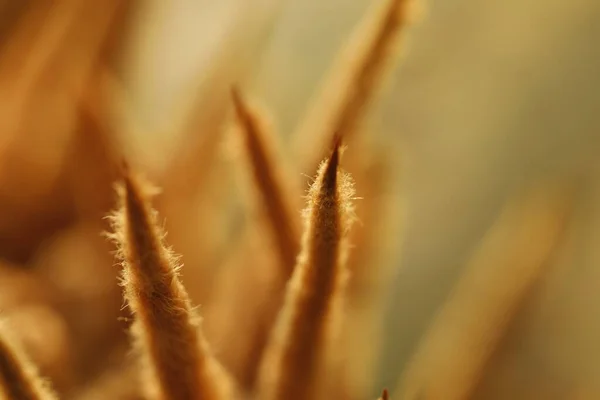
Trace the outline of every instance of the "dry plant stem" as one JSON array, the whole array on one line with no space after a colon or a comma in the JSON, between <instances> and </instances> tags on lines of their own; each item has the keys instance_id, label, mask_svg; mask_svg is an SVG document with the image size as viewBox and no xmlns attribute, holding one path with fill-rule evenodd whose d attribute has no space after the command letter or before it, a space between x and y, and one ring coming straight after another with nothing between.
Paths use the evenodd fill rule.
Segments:
<instances>
[{"instance_id":1,"label":"dry plant stem","mask_svg":"<svg viewBox=\"0 0 600 400\"><path fill-rule=\"evenodd\" d=\"M456 400L469 398L484 372L485 366L505 333L512 318L518 310L523 299L543 271L560 239L569 207L568 197L564 192L558 193L547 190L538 190L526 198L508 207L487 236L458 283L449 299L435 319L429 331L422 341L396 393L401 399L433 399Z\"/></svg>"},{"instance_id":2,"label":"dry plant stem","mask_svg":"<svg viewBox=\"0 0 600 400\"><path fill-rule=\"evenodd\" d=\"M115 234L123 262L123 277L124 295L135 316L133 335L140 350L148 359L151 375L156 382L162 400L179 400L194 399L213 400L229 398L229 382L211 354L199 328L199 320L191 306L189 298L178 277L176 260L163 242L163 235L156 223L156 217L138 182L126 171L121 193L122 209L114 216Z\"/></svg>"},{"instance_id":3,"label":"dry plant stem","mask_svg":"<svg viewBox=\"0 0 600 400\"><path fill-rule=\"evenodd\" d=\"M415 0L382 0L382 2L375 4L364 20L354 31L346 47L336 59L323 87L311 105L310 109L292 138L292 148L298 151L295 158L300 162L301 171L313 171L318 162L323 158L325 149L335 136L342 136L346 142L365 116L368 106L373 100L384 79L386 70L391 69L392 65L391 58L405 29L410 21L411 3Z\"/></svg>"},{"instance_id":4,"label":"dry plant stem","mask_svg":"<svg viewBox=\"0 0 600 400\"><path fill-rule=\"evenodd\" d=\"M26 357L23 352L16 344L11 341L6 332L0 333L0 394L4 394L8 400L49 400L56 399L55 394L49 389L38 375L35 368Z\"/></svg>"},{"instance_id":5,"label":"dry plant stem","mask_svg":"<svg viewBox=\"0 0 600 400\"><path fill-rule=\"evenodd\" d=\"M286 273L286 278L291 275L299 249L300 236L296 222L296 217L293 204L288 197L285 182L280 175L278 167L281 163L276 160L274 154L269 148L269 138L263 124L261 122L257 113L250 109L238 89L234 88L231 93L237 118L244 135L247 152L251 162L255 184L259 189L272 232L281 260L283 269Z\"/></svg>"},{"instance_id":6,"label":"dry plant stem","mask_svg":"<svg viewBox=\"0 0 600 400\"><path fill-rule=\"evenodd\" d=\"M326 361L326 345L335 333L340 312L339 308L345 277L345 250L343 241L349 226L351 209L350 200L352 190L347 177L338 171L339 155L339 146L336 145L331 157L321 165L315 182L309 192L309 204L306 210L306 225L301 254L288 287L285 302L261 366L258 396L265 400L285 399L295 400L317 398L318 394L320 370Z\"/></svg>"}]
</instances>

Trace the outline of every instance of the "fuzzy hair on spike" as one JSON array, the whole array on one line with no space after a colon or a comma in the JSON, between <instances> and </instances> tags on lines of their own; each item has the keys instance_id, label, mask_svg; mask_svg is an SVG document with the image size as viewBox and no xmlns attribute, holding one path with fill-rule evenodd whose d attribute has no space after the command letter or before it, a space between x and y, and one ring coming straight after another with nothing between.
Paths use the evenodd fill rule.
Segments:
<instances>
[{"instance_id":1,"label":"fuzzy hair on spike","mask_svg":"<svg viewBox=\"0 0 600 400\"><path fill-rule=\"evenodd\" d=\"M336 141L330 159L321 164L315 181L309 190L307 207L305 211L305 229L300 256L287 290L285 302L261 366L258 394L260 399L271 400L283 398L297 400L319 398L319 371L327 361L326 347L333 337L338 326L341 301L345 284L346 235L352 221L352 205L353 187L349 176L338 170L340 155L340 142Z\"/></svg>"},{"instance_id":2,"label":"fuzzy hair on spike","mask_svg":"<svg viewBox=\"0 0 600 400\"><path fill-rule=\"evenodd\" d=\"M123 183L119 189L121 208L113 215L114 238L118 246L123 269L122 282L125 298L135 317L132 334L138 348L145 357L152 381L156 381L160 400L224 400L232 397L232 387L224 372L211 354L207 344L200 331L199 319L191 305L188 295L179 279L178 272L180 268L176 258L164 242L164 234L157 224L156 212L152 209L142 184L125 165Z\"/></svg>"}]
</instances>

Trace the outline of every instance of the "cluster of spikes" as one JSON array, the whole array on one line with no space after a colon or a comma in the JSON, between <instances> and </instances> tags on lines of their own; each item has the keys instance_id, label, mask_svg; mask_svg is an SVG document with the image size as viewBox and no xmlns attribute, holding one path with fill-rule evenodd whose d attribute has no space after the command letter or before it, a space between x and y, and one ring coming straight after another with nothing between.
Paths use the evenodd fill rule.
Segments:
<instances>
[{"instance_id":1,"label":"cluster of spikes","mask_svg":"<svg viewBox=\"0 0 600 400\"><path fill-rule=\"evenodd\" d=\"M61 358L48 375L60 378L51 383L34 364L37 354L24 346L17 330L8 325L0 327L0 398L11 400L107 400L262 400L365 399L377 397L372 374L378 354L385 271L379 270L384 239L398 240L394 227L382 234L389 198L380 195L390 174L390 155L362 135L365 117L401 49L401 43L415 14L410 0L383 0L374 6L352 36L292 140L296 158L278 154L263 111L252 105L234 78L208 80L215 97L197 107L210 109L191 123L190 131L205 130L201 140L180 153L158 178L134 162L113 142L114 126L107 102L123 100L123 92L104 64L116 41L112 31L127 1L106 0L81 39L82 46L74 61L59 67L51 62L59 52L61 40L85 7L76 0L61 0L47 19L34 6L17 30L12 47L5 44L0 62L0 78L10 82L17 66L24 65L10 85L13 102L5 107L2 131L18 133L23 121L30 122L28 107L35 107L35 86L44 79L43 65L60 72L68 64L61 107L73 100L88 132L95 131L81 141L104 162L105 170L90 168L86 155L76 155L74 163L91 176L79 176L79 168L71 169L76 214L93 221L90 226L103 228L103 217L111 223L103 243L113 243L120 271L122 295L128 313L118 328L87 322L70 338L82 340L70 346L87 354L75 357L85 368L75 389L61 381ZM559 244L571 202L565 191L543 188L510 203L487 235L448 300L441 309L390 396L384 389L379 398L458 400L476 398L512 320ZM223 121L229 114L213 104L224 103L231 112L234 129L228 132L243 142L245 183L254 190L247 198L260 210L226 244L227 259L206 256L206 244L196 239L194 223L203 216L202 228L217 232L216 222L198 210L198 198L221 202L224 196L210 196L207 176L214 166ZM92 363L108 348L120 350L111 340L127 324L127 355L117 362ZM41 228L9 248L17 261L47 233ZM303 193L290 170L313 176L304 207L299 204ZM118 321L102 292L102 306L93 303L92 321L108 316ZM116 180L118 204L103 198L96 186L108 181L109 188ZM153 203L154 186L144 179L150 174L163 190ZM76 300L64 294L65 315ZM28 43L31 60L19 53ZM70 245L80 246L78 229ZM50 124L48 128L67 129L68 125ZM166 216L169 238L160 221ZM12 163L3 153L3 168ZM222 55L233 76L231 60ZM186 267L174 254L181 251ZM365 199L356 202L355 192ZM51 215L40 211L35 217ZM72 223L72 214L63 219Z\"/></svg>"},{"instance_id":2,"label":"cluster of spikes","mask_svg":"<svg viewBox=\"0 0 600 400\"><path fill-rule=\"evenodd\" d=\"M300 188L288 183L294 179L270 146L272 139L260 112L250 105L237 85L231 88L229 95L235 129L243 140L251 175L270 236L277 268L269 272L270 264L257 265L270 275L266 284L250 279L250 284L258 284L256 290L266 290L264 301L248 314L255 319L248 328L234 316L220 315L221 322L234 328L233 352L214 351L205 330L220 330L202 323L201 309L195 308L180 275L182 266L167 243L166 234L151 203L152 185L143 178L144 172L124 161L116 168L118 208L110 214L109 242L114 243L120 267L123 296L133 322L129 330L132 346L126 365L115 374L122 382L117 389L92 384L90 389L78 398L94 398L195 400L361 398L350 389L360 384L351 381L347 364L353 361L340 355L350 342L342 333L351 322L346 311L349 291L359 292L361 284L352 286L350 246L361 248L360 236L350 244L350 227L355 219L353 178L340 167L344 142L350 145L369 104L381 83L409 20L409 0L386 0L375 7L350 43L340 62L346 71L325 88L313 111L299 131L299 139L313 129L313 142L301 150L308 154L300 159L304 172L314 171L301 219L297 205L301 197ZM7 329L0 334L0 393L10 400L51 400L59 397L21 348L18 339ZM101 129L108 130L93 93L92 100L84 99L85 114ZM207 140L202 155L214 152L216 141ZM99 72L101 82L116 85L105 73ZM248 258L247 248L239 253ZM389 398L385 389L380 398Z\"/></svg>"},{"instance_id":3,"label":"cluster of spikes","mask_svg":"<svg viewBox=\"0 0 600 400\"><path fill-rule=\"evenodd\" d=\"M164 241L164 234L158 225L156 211L151 208L147 186L124 164L122 170L122 180L118 188L120 208L110 217L114 231L108 236L117 243L119 259L123 268L122 281L124 296L136 319L131 329L135 347L138 351L139 367L144 373L142 380L145 393L149 398L172 399L232 399L243 398L235 381L212 354L200 325L200 320L180 279L178 261ZM350 177L340 169L340 138L336 138L330 157L320 165L316 178L309 191L301 249L270 339L264 349L255 396L259 399L293 398L298 399L316 398L319 382L320 373L333 329L332 323L340 312L340 299L344 292L345 256L345 241L351 220L353 187ZM9 340L0 339L2 387L9 399L54 399L52 393ZM249 113L238 93L234 92L235 105L240 121L250 135L257 134ZM388 398L385 390L382 398Z\"/></svg>"}]
</instances>

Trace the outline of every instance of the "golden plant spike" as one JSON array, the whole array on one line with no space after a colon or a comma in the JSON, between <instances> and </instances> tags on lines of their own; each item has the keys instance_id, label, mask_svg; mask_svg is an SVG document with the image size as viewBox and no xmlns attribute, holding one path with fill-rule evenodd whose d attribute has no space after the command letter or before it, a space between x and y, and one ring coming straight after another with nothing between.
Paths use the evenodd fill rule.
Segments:
<instances>
[{"instance_id":1,"label":"golden plant spike","mask_svg":"<svg viewBox=\"0 0 600 400\"><path fill-rule=\"evenodd\" d=\"M383 0L373 6L362 22L352 34L346 46L336 59L326 80L292 138L292 149L297 152L294 159L299 161L301 171L313 171L318 162L323 158L325 148L335 136L342 136L346 142L360 123L382 82L388 67L392 67L391 57L411 19L413 0Z\"/></svg>"},{"instance_id":2,"label":"golden plant spike","mask_svg":"<svg viewBox=\"0 0 600 400\"><path fill-rule=\"evenodd\" d=\"M12 400L52 400L58 398L39 375L35 367L28 359L16 342L10 337L10 333L6 326L2 326L0 334L0 394L4 394L5 398Z\"/></svg>"},{"instance_id":3,"label":"golden plant spike","mask_svg":"<svg viewBox=\"0 0 600 400\"><path fill-rule=\"evenodd\" d=\"M255 184L259 189L272 231L273 237L284 268L291 275L300 246L299 229L296 224L296 217L293 203L289 198L287 188L281 172L280 162L276 158L274 153L269 147L270 139L267 131L257 112L251 109L237 87L233 87L232 97L237 118L244 136L245 147L249 156Z\"/></svg>"},{"instance_id":4,"label":"golden plant spike","mask_svg":"<svg viewBox=\"0 0 600 400\"><path fill-rule=\"evenodd\" d=\"M307 207L305 211L305 228L300 255L286 293L286 298L271 339L266 349L259 374L258 393L260 399L272 400L285 398L289 400L315 398L319 392L321 370L328 361L327 346L336 335L341 315L340 302L342 298L346 275L345 270L346 247L345 239L353 217L351 200L353 189L350 177L338 169L339 159L339 142L337 142L329 159L321 164L315 181L309 190Z\"/></svg>"},{"instance_id":5,"label":"golden plant spike","mask_svg":"<svg viewBox=\"0 0 600 400\"><path fill-rule=\"evenodd\" d=\"M543 272L562 236L570 207L570 192L539 189L509 205L484 239L446 303L435 318L428 332L423 338L395 394L399 398L410 400L423 398L453 400L468 399L485 372L486 366L527 294Z\"/></svg>"},{"instance_id":6,"label":"golden plant spike","mask_svg":"<svg viewBox=\"0 0 600 400\"><path fill-rule=\"evenodd\" d=\"M380 352L379 343L371 339L381 335L384 299L386 295L386 278L390 277L393 263L391 248L396 247L400 232L399 219L397 215L400 197L392 191L393 159L395 146L386 145L386 149L365 143L360 149L360 159L348 157L346 168L353 176L357 193L361 193L360 200L356 202L355 212L358 226L351 231L348 239L352 246L347 263L349 278L346 290L342 333L338 341L339 350L344 362L337 373L338 377L330 377L333 393L344 393L346 400L363 399L371 394L372 388L374 367ZM353 144L364 143L368 137L361 137Z\"/></svg>"},{"instance_id":7,"label":"golden plant spike","mask_svg":"<svg viewBox=\"0 0 600 400\"><path fill-rule=\"evenodd\" d=\"M163 241L164 234L157 224L156 213L151 207L141 184L124 166L124 182L120 189L121 209L112 216L114 230L113 237L119 248L119 257L122 261L124 296L135 317L132 332L136 345L147 362L148 383L155 383L161 399L170 400L198 399L209 400L230 399L232 387L224 372L212 355L199 327L200 320L191 306L188 295L179 279L177 260Z\"/></svg>"},{"instance_id":8,"label":"golden plant spike","mask_svg":"<svg viewBox=\"0 0 600 400\"><path fill-rule=\"evenodd\" d=\"M293 272L300 245L300 216L295 213L295 205L291 198L290 191L286 184L290 182L284 166L273 148L269 130L261 114L249 106L238 89L234 87L232 94L234 109L244 141L252 178L252 186L257 188L259 200L266 217L261 216L255 220L257 224L256 230L246 226L246 231L232 253L218 278L215 298L206 316L209 321L208 336L220 342L236 343L235 347L228 344L221 357L222 362L237 379L241 387L251 390L255 385L258 372L256 366L260 361L284 297L286 284ZM236 332L239 320L244 320L245 334L241 339ZM267 238L258 238L265 231Z\"/></svg>"}]
</instances>

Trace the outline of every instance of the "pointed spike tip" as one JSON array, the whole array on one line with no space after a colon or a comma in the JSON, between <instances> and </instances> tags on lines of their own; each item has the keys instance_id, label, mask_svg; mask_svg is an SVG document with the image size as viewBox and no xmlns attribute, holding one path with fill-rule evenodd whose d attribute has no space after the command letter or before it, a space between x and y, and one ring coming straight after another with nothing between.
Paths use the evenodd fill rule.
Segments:
<instances>
[{"instance_id":1,"label":"pointed spike tip","mask_svg":"<svg viewBox=\"0 0 600 400\"><path fill-rule=\"evenodd\" d=\"M331 155L327 163L323 179L324 187L335 191L337 177L337 173L339 162L340 155L341 137L336 137L336 140L334 142Z\"/></svg>"},{"instance_id":2,"label":"pointed spike tip","mask_svg":"<svg viewBox=\"0 0 600 400\"><path fill-rule=\"evenodd\" d=\"M339 151L340 148L342 147L343 135L339 134L334 135L332 143L332 152Z\"/></svg>"}]
</instances>

